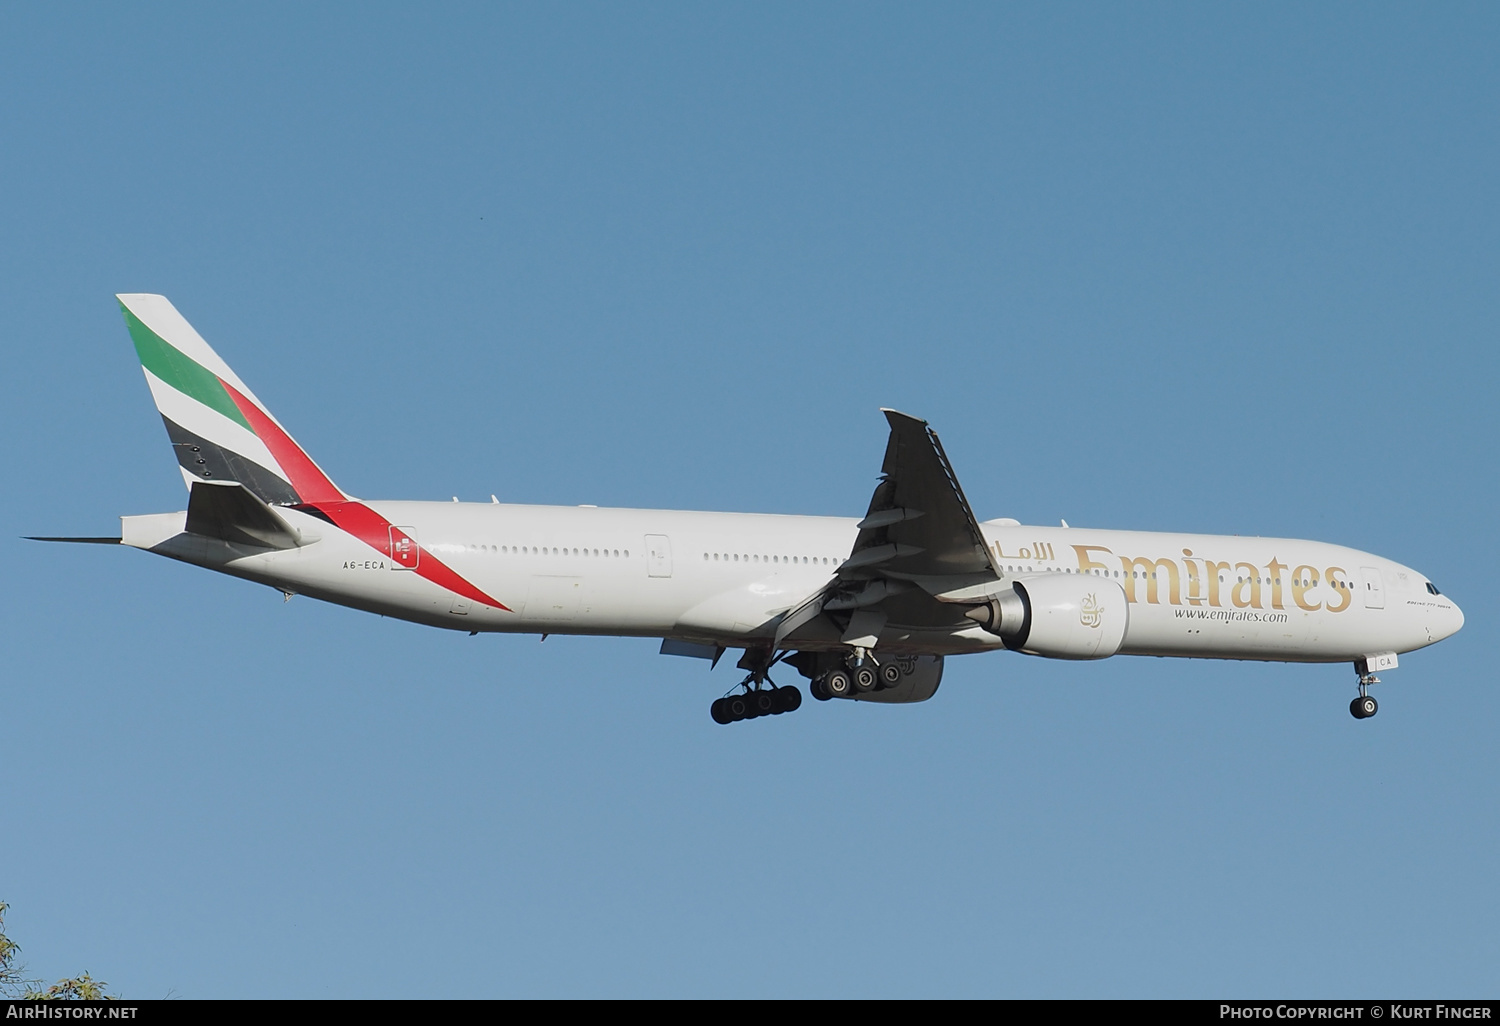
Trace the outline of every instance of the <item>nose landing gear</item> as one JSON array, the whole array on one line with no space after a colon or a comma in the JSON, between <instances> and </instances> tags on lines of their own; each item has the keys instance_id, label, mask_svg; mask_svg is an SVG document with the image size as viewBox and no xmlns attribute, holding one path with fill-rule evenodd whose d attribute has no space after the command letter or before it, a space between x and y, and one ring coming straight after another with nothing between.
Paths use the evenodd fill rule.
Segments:
<instances>
[{"instance_id":1,"label":"nose landing gear","mask_svg":"<svg viewBox=\"0 0 1500 1026\"><path fill-rule=\"evenodd\" d=\"M1350 704L1350 713L1357 719L1362 719L1374 716L1378 710L1378 704L1374 697L1368 694L1368 686L1380 683L1379 678L1373 674L1361 669L1357 669L1359 676L1358 682L1359 694Z\"/></svg>"}]
</instances>

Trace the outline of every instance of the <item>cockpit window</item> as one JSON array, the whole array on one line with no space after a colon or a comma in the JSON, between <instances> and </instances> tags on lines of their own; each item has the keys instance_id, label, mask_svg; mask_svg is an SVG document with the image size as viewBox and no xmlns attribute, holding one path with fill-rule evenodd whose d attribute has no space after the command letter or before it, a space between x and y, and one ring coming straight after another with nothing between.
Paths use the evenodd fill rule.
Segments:
<instances>
[{"instance_id":1,"label":"cockpit window","mask_svg":"<svg viewBox=\"0 0 1500 1026\"><path fill-rule=\"evenodd\" d=\"M1439 595L1441 594L1434 584L1427 582L1426 589L1431 595Z\"/></svg>"}]
</instances>

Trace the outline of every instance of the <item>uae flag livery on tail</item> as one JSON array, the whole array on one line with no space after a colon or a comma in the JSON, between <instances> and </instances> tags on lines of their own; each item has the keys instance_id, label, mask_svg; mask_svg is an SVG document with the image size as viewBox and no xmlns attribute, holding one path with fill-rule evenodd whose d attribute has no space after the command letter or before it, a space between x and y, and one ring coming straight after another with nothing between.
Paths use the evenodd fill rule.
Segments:
<instances>
[{"instance_id":1,"label":"uae flag livery on tail","mask_svg":"<svg viewBox=\"0 0 1500 1026\"><path fill-rule=\"evenodd\" d=\"M316 465L165 297L154 295L122 295L118 297L149 386L189 486L193 479L237 481L270 505L338 503L347 498Z\"/></svg>"},{"instance_id":2,"label":"uae flag livery on tail","mask_svg":"<svg viewBox=\"0 0 1500 1026\"><path fill-rule=\"evenodd\" d=\"M194 481L237 482L268 505L295 507L323 518L392 559L392 525L372 509L342 492L283 428L259 400L165 297L151 294L124 294L117 296L150 389L189 489ZM503 609L507 609L424 549L414 568L419 575L465 598Z\"/></svg>"}]
</instances>

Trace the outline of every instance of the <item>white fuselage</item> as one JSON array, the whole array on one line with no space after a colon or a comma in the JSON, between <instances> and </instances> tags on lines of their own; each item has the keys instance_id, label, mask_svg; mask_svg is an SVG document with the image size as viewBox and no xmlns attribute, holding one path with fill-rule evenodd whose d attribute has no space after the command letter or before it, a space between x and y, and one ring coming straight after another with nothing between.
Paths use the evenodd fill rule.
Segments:
<instances>
[{"instance_id":1,"label":"white fuselage","mask_svg":"<svg viewBox=\"0 0 1500 1026\"><path fill-rule=\"evenodd\" d=\"M468 631L650 636L737 647L772 636L775 618L822 588L852 549L859 521L846 518L596 508L393 501L365 503L506 609L460 597L319 518L287 508L280 512L311 543L281 551L247 549L182 533L184 513L124 518L124 542L292 592L420 623ZM1312 541L1019 526L1007 521L980 525L995 562L1008 577L1082 573L1118 583L1130 604L1122 654L1324 662L1357 660L1373 653L1411 651L1457 632L1463 613L1419 573L1398 563L1345 547ZM881 633L882 650L950 655L1003 647L1000 639L976 626L944 631L903 630L897 623Z\"/></svg>"}]
</instances>

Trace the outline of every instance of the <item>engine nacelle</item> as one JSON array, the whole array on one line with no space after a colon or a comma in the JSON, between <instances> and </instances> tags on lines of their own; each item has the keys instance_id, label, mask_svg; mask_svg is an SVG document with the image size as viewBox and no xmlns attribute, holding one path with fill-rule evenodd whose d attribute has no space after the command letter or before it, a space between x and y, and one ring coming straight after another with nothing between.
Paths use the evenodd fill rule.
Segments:
<instances>
[{"instance_id":1,"label":"engine nacelle","mask_svg":"<svg viewBox=\"0 0 1500 1026\"><path fill-rule=\"evenodd\" d=\"M1033 655L1065 659L1102 659L1115 654L1122 644L1128 622L1128 604L1123 589L1117 582L1090 576L1062 574L1022 578L1013 582L1010 588L988 602L969 611L966 616L1001 638L1007 648Z\"/></svg>"}]
</instances>

